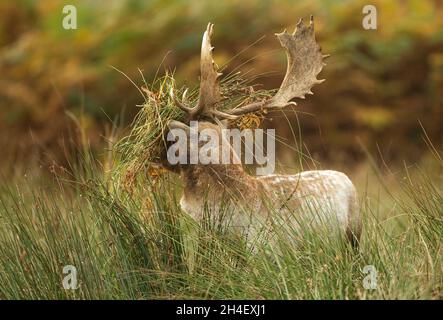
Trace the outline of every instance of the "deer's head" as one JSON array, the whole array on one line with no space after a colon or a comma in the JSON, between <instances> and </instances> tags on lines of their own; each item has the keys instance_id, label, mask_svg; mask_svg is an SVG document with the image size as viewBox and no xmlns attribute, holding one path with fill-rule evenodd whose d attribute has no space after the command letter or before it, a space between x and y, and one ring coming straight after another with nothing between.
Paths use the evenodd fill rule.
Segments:
<instances>
[{"instance_id":1,"label":"deer's head","mask_svg":"<svg viewBox=\"0 0 443 320\"><path fill-rule=\"evenodd\" d=\"M211 38L213 31L213 24L209 23L203 37L202 41L200 66L201 76L199 95L196 105L190 105L186 98L186 92L180 100L171 93L176 106L186 113L184 122L172 121L168 122L168 130L180 130L189 139L191 133L190 122L195 121L199 122L199 130L211 128L220 134L226 120L235 120L243 115L263 111L282 108L291 105L297 105L292 101L295 97L304 99L306 94L313 94L311 90L314 84L324 82L316 78L324 64L323 60L327 57L322 55L320 46L316 43L315 39L313 19L311 15L310 23L306 26L301 18L292 34L285 31L276 35L281 45L286 50L287 58L287 67L286 74L278 91L274 96L266 100L247 104L242 104L229 110L219 110L219 105L223 98L221 94L219 81L222 74L218 72L213 60ZM219 153L222 156L221 143L218 143ZM188 148L194 143L188 140ZM197 141L197 148L203 147ZM220 136L219 142L224 139Z\"/></svg>"}]
</instances>

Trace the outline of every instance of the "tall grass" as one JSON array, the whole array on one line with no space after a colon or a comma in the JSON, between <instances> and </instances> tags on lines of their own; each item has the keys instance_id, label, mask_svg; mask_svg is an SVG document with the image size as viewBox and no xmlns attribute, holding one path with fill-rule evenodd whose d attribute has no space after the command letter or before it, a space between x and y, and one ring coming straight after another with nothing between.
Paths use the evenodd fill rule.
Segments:
<instances>
[{"instance_id":1,"label":"tall grass","mask_svg":"<svg viewBox=\"0 0 443 320\"><path fill-rule=\"evenodd\" d=\"M442 242L443 234L443 197L440 177L431 177L416 170L412 172L405 170L397 190L386 192L382 200L368 193L362 196L364 228L359 250L353 250L344 243L304 228L302 240L294 242L288 241L288 230L275 223L272 235L276 235L273 241L261 241L252 249L241 238L233 236L229 228L211 222L198 224L180 210L177 199L180 192L176 177L165 175L158 180L140 179L129 193L118 189L111 177L100 174L101 169L90 161L76 176L59 176L43 183L34 178L24 177L0 186L0 299L159 299L163 298L222 299L395 299L400 298L441 299L443 286ZM78 271L78 290L63 289L64 265L74 265ZM373 290L362 287L365 275L361 270L367 265L373 265L377 271L377 288Z\"/></svg>"}]
</instances>

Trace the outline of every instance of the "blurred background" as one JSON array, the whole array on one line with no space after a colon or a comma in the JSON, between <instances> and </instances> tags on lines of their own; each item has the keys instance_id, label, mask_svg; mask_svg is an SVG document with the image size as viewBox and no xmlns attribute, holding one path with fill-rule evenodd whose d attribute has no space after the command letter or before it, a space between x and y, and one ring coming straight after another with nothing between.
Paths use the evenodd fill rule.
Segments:
<instances>
[{"instance_id":1,"label":"blurred background","mask_svg":"<svg viewBox=\"0 0 443 320\"><path fill-rule=\"evenodd\" d=\"M201 36L209 21L215 23L213 42L216 62L220 66L226 65L225 74L238 69L266 89L278 88L286 68L286 57L274 35L286 28L291 31L300 17L315 16L317 38L324 52L332 55L320 77L327 81L313 88L314 95L298 104L297 113L271 115L264 125L273 126L289 146L301 138L313 158L325 163L352 167L367 160L367 151L377 160L389 165L417 162L430 151L423 139L425 131L437 149L443 144L443 1L434 0L338 1L267 1L249 0L207 1L163 0L159 1L115 0L91 1L19 0L0 2L0 165L38 163L42 165L67 162L82 147L89 144L100 156L113 121L124 129L128 127L143 100L135 86L112 66L122 71L139 86L143 84L141 72L148 83L165 70L174 70L179 84L191 86L198 84ZM378 30L364 30L362 26L362 7L371 3L378 8ZM66 30L62 28L63 8L67 3L77 7L77 30ZM281 162L290 165L299 155L281 145L278 154ZM288 123L295 128L293 133Z\"/></svg>"}]
</instances>

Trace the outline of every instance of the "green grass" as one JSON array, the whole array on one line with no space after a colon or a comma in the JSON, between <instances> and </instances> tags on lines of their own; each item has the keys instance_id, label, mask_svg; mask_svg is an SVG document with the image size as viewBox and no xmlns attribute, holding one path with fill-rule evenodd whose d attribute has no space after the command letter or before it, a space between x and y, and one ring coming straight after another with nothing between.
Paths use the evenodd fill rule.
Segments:
<instances>
[{"instance_id":1,"label":"green grass","mask_svg":"<svg viewBox=\"0 0 443 320\"><path fill-rule=\"evenodd\" d=\"M23 176L0 186L0 299L160 299L164 298L219 299L249 298L260 299L441 299L443 295L442 239L443 233L443 203L441 170L439 166L429 175L416 168L397 173L398 181L387 184L370 180L368 188L360 188L364 223L364 227L360 249L357 253L343 243L305 229L303 240L295 243L287 242L288 231L274 225L277 241L266 242L252 250L232 235L229 229L210 222L199 225L179 209L178 200L180 190L175 176L164 175L155 183L139 178L131 192L120 191L112 177L100 174L100 168L89 163L84 170L77 169L75 176L63 175L50 180L39 177ZM64 265L74 265L78 271L78 290L64 290L62 284L64 275L62 271ZM378 271L377 290L363 289L364 265L374 265Z\"/></svg>"}]
</instances>

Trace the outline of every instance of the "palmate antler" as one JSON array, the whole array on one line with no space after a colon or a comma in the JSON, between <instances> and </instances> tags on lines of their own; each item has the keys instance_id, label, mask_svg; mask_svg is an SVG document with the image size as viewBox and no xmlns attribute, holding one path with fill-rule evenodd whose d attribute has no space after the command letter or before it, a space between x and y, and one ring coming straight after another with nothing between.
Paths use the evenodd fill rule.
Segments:
<instances>
[{"instance_id":1,"label":"palmate antler","mask_svg":"<svg viewBox=\"0 0 443 320\"><path fill-rule=\"evenodd\" d=\"M259 111L257 110L282 108L291 104L296 106L296 103L290 101L295 98L300 98L304 99L306 94L313 94L311 90L314 84L322 83L325 79L319 80L317 76L325 65L323 61L327 56L322 55L320 47L315 40L314 26L313 17L311 16L309 25L305 26L302 19L300 19L293 34L289 34L285 31L276 35L282 46L285 48L287 56L287 69L286 74L278 91L275 96L268 100L261 102L257 102L238 108L232 110L229 114L238 115Z\"/></svg>"},{"instance_id":2,"label":"palmate antler","mask_svg":"<svg viewBox=\"0 0 443 320\"><path fill-rule=\"evenodd\" d=\"M309 25L305 26L302 18L297 24L295 31L291 34L285 31L276 35L282 46L286 51L288 64L286 74L278 91L273 97L264 101L256 102L224 112L217 110L217 104L221 99L219 83L219 78L222 74L217 72L215 64L213 60L212 53L211 37L213 32L213 25L209 23L206 31L203 36L201 52L201 79L198 105L192 108L187 105L185 101L180 101L174 99L177 105L188 113L192 119L196 119L202 116L218 119L235 119L244 114L252 113L262 110L278 109L290 105L295 105L297 103L290 101L295 98L300 98L304 99L306 94L313 94L311 90L314 84L320 83L324 81L317 79L317 76L325 65L323 61L327 56L321 54L321 49L315 39L313 16L311 16Z\"/></svg>"}]
</instances>

